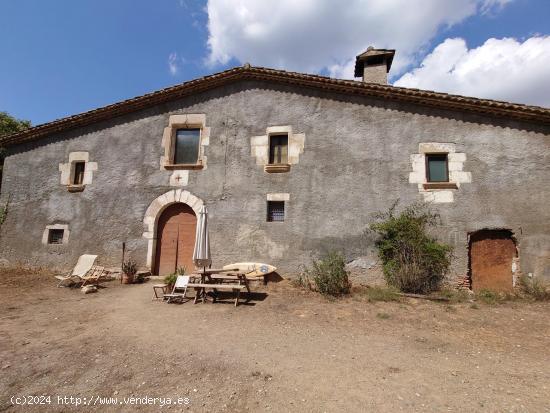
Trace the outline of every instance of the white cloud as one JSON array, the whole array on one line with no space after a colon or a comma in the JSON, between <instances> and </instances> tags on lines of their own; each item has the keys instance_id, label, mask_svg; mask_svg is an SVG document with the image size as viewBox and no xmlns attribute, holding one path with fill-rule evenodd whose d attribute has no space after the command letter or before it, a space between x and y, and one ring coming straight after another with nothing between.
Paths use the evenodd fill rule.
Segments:
<instances>
[{"instance_id":1,"label":"white cloud","mask_svg":"<svg viewBox=\"0 0 550 413\"><path fill-rule=\"evenodd\" d=\"M462 38L447 39L436 47L423 61L419 67L402 76L393 85L433 90L450 93L545 106L550 107L550 36L529 38L522 43L512 38L490 39L477 48L469 49Z\"/></svg>"},{"instance_id":2,"label":"white cloud","mask_svg":"<svg viewBox=\"0 0 550 413\"><path fill-rule=\"evenodd\" d=\"M176 52L172 52L168 57L168 65L169 71L174 77L179 71L179 61L178 56Z\"/></svg>"},{"instance_id":3,"label":"white cloud","mask_svg":"<svg viewBox=\"0 0 550 413\"><path fill-rule=\"evenodd\" d=\"M420 7L416 1L404 0L348 0L344 2L337 0L279 0L275 2L267 0L209 0L207 4L209 37L208 42L210 53L207 61L211 64L225 64L233 58L242 63L309 72L329 71L332 76L349 78L353 77L353 67L355 56L371 45L380 48L396 48L397 52L392 72L399 74L430 41L440 28L452 26L475 14L499 9L512 0L424 0Z\"/></svg>"}]
</instances>

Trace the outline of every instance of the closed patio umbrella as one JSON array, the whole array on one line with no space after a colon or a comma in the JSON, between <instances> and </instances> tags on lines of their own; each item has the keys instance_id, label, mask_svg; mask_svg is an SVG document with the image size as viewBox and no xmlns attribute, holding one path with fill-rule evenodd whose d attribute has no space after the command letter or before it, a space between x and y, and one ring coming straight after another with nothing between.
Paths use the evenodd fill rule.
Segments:
<instances>
[{"instance_id":1,"label":"closed patio umbrella","mask_svg":"<svg viewBox=\"0 0 550 413\"><path fill-rule=\"evenodd\" d=\"M205 268L211 265L210 245L209 241L207 216L208 216L207 208L203 205L200 210L196 228L196 235L193 256L193 261L196 266Z\"/></svg>"}]
</instances>

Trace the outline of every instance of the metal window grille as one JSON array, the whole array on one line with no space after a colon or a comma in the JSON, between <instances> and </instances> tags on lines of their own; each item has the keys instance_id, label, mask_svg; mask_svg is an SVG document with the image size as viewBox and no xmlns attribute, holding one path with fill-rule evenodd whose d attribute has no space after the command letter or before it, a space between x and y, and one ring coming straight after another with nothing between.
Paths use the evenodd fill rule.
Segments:
<instances>
[{"instance_id":1,"label":"metal window grille","mask_svg":"<svg viewBox=\"0 0 550 413\"><path fill-rule=\"evenodd\" d=\"M267 222L283 222L285 215L285 210L284 209L285 205L284 201L268 201L267 208Z\"/></svg>"},{"instance_id":2,"label":"metal window grille","mask_svg":"<svg viewBox=\"0 0 550 413\"><path fill-rule=\"evenodd\" d=\"M64 230L62 229L50 229L48 235L48 243L51 244L62 244L63 242Z\"/></svg>"}]
</instances>

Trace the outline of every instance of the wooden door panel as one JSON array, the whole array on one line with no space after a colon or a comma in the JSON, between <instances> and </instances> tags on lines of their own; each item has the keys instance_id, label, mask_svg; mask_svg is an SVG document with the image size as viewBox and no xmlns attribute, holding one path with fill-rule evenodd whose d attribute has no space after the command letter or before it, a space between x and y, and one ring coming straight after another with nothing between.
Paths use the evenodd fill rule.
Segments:
<instances>
[{"instance_id":1,"label":"wooden door panel","mask_svg":"<svg viewBox=\"0 0 550 413\"><path fill-rule=\"evenodd\" d=\"M157 244L155 260L155 274L164 275L172 273L179 267L185 266L188 272L191 272L194 268L192 261L192 257L194 245L196 224L196 217L192 209L188 205L179 203L170 206L165 210L159 218L157 229Z\"/></svg>"},{"instance_id":2,"label":"wooden door panel","mask_svg":"<svg viewBox=\"0 0 550 413\"><path fill-rule=\"evenodd\" d=\"M172 273L175 271L177 260L178 236L177 227L170 226L166 226L162 232L162 237L158 240L159 250L159 263L158 274L164 275Z\"/></svg>"},{"instance_id":3,"label":"wooden door panel","mask_svg":"<svg viewBox=\"0 0 550 413\"><path fill-rule=\"evenodd\" d=\"M473 290L478 291L484 289L501 292L512 291L513 287L512 271L511 270L513 260L516 254L516 247L511 235L508 231L480 231L472 236L470 246L470 264Z\"/></svg>"},{"instance_id":4,"label":"wooden door panel","mask_svg":"<svg viewBox=\"0 0 550 413\"><path fill-rule=\"evenodd\" d=\"M179 223L178 251L178 259L177 257L178 267L185 267L188 274L194 270L194 266L192 258L194 249L196 225L196 220L194 216L192 221L189 216L183 218L190 222Z\"/></svg>"}]
</instances>

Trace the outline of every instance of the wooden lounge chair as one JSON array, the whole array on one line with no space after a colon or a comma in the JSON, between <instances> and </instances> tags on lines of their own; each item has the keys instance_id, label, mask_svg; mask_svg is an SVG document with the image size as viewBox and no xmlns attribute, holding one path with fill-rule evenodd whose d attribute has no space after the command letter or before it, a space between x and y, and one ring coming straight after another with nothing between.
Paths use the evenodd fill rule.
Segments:
<instances>
[{"instance_id":1,"label":"wooden lounge chair","mask_svg":"<svg viewBox=\"0 0 550 413\"><path fill-rule=\"evenodd\" d=\"M171 293L167 294L164 294L164 298L167 299L167 303L170 303L172 299L182 300L185 298L190 278L190 276L178 276L175 283ZM177 290L183 290L183 293L178 293Z\"/></svg>"},{"instance_id":2,"label":"wooden lounge chair","mask_svg":"<svg viewBox=\"0 0 550 413\"><path fill-rule=\"evenodd\" d=\"M84 281L83 279L90 271L93 268L97 255L84 254L80 256L74 268L66 275L59 275L54 277L60 282L57 285L57 287L61 287L67 285L71 285L75 283L79 283Z\"/></svg>"},{"instance_id":3,"label":"wooden lounge chair","mask_svg":"<svg viewBox=\"0 0 550 413\"><path fill-rule=\"evenodd\" d=\"M96 266L94 265L86 275L82 277L80 277L82 281L82 287L89 284L98 286L102 276L104 276L105 272L105 271L104 267L100 266Z\"/></svg>"}]
</instances>

